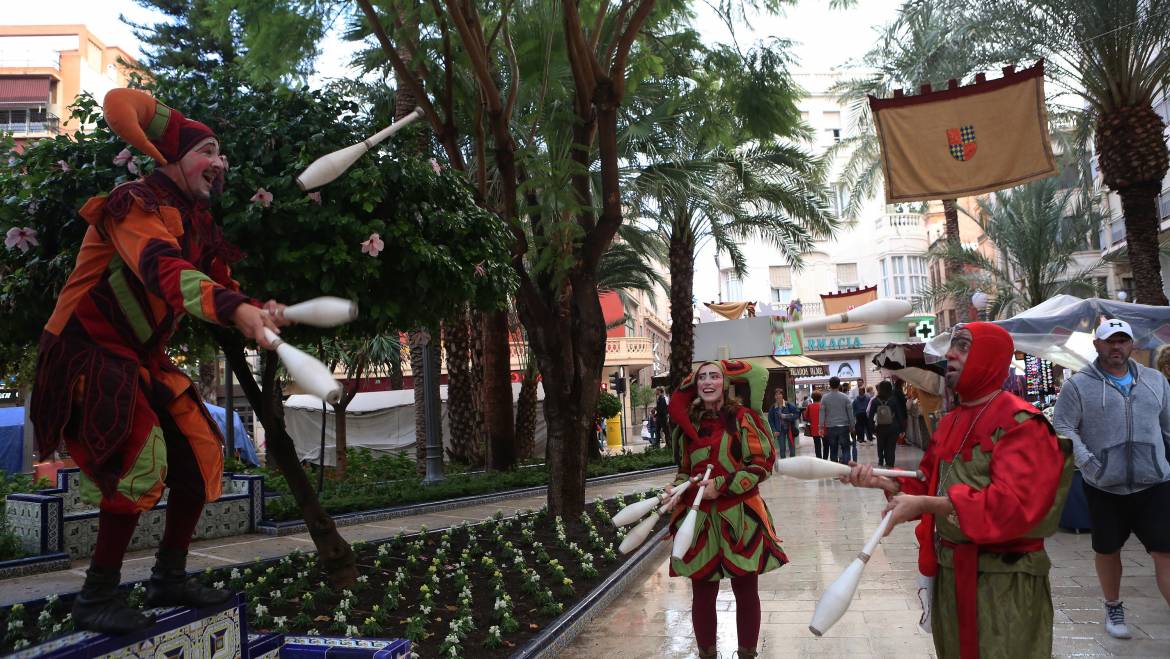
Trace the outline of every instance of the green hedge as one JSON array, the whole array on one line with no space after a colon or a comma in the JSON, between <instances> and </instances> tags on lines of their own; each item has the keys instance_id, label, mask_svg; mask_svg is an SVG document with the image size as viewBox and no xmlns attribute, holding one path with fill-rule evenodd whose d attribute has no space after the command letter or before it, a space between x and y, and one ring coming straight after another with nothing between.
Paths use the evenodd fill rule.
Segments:
<instances>
[{"instance_id":1,"label":"green hedge","mask_svg":"<svg viewBox=\"0 0 1170 659\"><path fill-rule=\"evenodd\" d=\"M543 465L502 472L448 474L447 481L426 487L420 487L413 460L404 458L409 465L409 471L401 475L396 483L384 478L377 482L369 481L369 473L385 474L389 472L356 472L352 464L345 480L328 484L321 496L321 503L329 514L338 514L492 493L514 489L548 485L548 471ZM588 464L587 475L590 478L674 465L671 452L664 448L638 453L630 453L604 457ZM301 519L301 512L290 495L268 498L265 503L265 519L279 521ZM278 479L278 485L283 485L283 479Z\"/></svg>"}]
</instances>

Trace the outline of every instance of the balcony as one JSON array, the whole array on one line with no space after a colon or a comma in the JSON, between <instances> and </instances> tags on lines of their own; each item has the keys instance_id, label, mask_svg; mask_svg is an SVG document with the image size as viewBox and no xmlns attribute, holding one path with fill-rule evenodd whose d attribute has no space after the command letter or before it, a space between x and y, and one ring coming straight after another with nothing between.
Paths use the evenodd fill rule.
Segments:
<instances>
[{"instance_id":1,"label":"balcony","mask_svg":"<svg viewBox=\"0 0 1170 659\"><path fill-rule=\"evenodd\" d=\"M638 368L654 365L653 340L648 337L608 337L606 341L604 366L608 367L627 366ZM529 350L527 342L510 342L511 365L512 371L518 371L523 369L525 353Z\"/></svg>"},{"instance_id":2,"label":"balcony","mask_svg":"<svg viewBox=\"0 0 1170 659\"><path fill-rule=\"evenodd\" d=\"M886 214L878 217L875 221L875 228L879 231L886 227L898 230L902 229L921 230L924 226L924 215L916 213L896 213L894 214Z\"/></svg>"},{"instance_id":3,"label":"balcony","mask_svg":"<svg viewBox=\"0 0 1170 659\"><path fill-rule=\"evenodd\" d=\"M47 69L60 70L60 54L56 51L30 50L21 52L8 50L0 54L0 70L9 69Z\"/></svg>"},{"instance_id":4,"label":"balcony","mask_svg":"<svg viewBox=\"0 0 1170 659\"><path fill-rule=\"evenodd\" d=\"M55 135L60 132L60 122L58 117L52 114L17 111L10 111L0 110L0 133L11 134L15 137L37 137Z\"/></svg>"}]
</instances>

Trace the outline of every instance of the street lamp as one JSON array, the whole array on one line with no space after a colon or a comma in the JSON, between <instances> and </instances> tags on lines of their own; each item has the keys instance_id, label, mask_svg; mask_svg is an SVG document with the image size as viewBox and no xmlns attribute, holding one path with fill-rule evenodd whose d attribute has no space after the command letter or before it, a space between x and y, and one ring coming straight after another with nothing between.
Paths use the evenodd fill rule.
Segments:
<instances>
[{"instance_id":1,"label":"street lamp","mask_svg":"<svg viewBox=\"0 0 1170 659\"><path fill-rule=\"evenodd\" d=\"M989 302L989 298L987 294L981 291L977 291L971 295L971 303L978 313L978 319L982 321L986 320L986 310Z\"/></svg>"},{"instance_id":2,"label":"street lamp","mask_svg":"<svg viewBox=\"0 0 1170 659\"><path fill-rule=\"evenodd\" d=\"M1126 302L1128 295L1126 291L1122 290L1118 290L1116 294L1117 299L1122 302Z\"/></svg>"}]
</instances>

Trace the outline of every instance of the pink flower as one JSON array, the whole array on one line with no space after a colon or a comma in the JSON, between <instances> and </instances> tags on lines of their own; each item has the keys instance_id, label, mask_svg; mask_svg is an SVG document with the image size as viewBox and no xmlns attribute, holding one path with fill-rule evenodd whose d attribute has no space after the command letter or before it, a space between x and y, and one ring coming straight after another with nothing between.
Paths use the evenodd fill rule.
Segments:
<instances>
[{"instance_id":1,"label":"pink flower","mask_svg":"<svg viewBox=\"0 0 1170 659\"><path fill-rule=\"evenodd\" d=\"M380 236L380 234L375 232L370 235L369 239L361 243L362 247L362 252L374 257L377 257L380 252L384 249L384 243Z\"/></svg>"},{"instance_id":2,"label":"pink flower","mask_svg":"<svg viewBox=\"0 0 1170 659\"><path fill-rule=\"evenodd\" d=\"M127 164L127 168L130 174L137 175L140 171L136 159L131 159Z\"/></svg>"},{"instance_id":3,"label":"pink flower","mask_svg":"<svg viewBox=\"0 0 1170 659\"><path fill-rule=\"evenodd\" d=\"M128 149L124 149L118 153L113 160L113 164L117 166L127 166L127 163L132 162L133 157L131 153Z\"/></svg>"},{"instance_id":4,"label":"pink flower","mask_svg":"<svg viewBox=\"0 0 1170 659\"><path fill-rule=\"evenodd\" d=\"M441 165L437 161L436 159L432 158L429 161L433 171L437 174L441 173L442 169Z\"/></svg>"},{"instance_id":5,"label":"pink flower","mask_svg":"<svg viewBox=\"0 0 1170 659\"><path fill-rule=\"evenodd\" d=\"M321 195L320 191L316 191L307 194L308 198L314 202L318 204L322 203L321 199Z\"/></svg>"},{"instance_id":6,"label":"pink flower","mask_svg":"<svg viewBox=\"0 0 1170 659\"><path fill-rule=\"evenodd\" d=\"M474 272L477 277L486 277L486 269L482 261L474 266Z\"/></svg>"},{"instance_id":7,"label":"pink flower","mask_svg":"<svg viewBox=\"0 0 1170 659\"><path fill-rule=\"evenodd\" d=\"M56 162L57 167L63 172L69 172L71 169L67 162L63 159Z\"/></svg>"},{"instance_id":8,"label":"pink flower","mask_svg":"<svg viewBox=\"0 0 1170 659\"><path fill-rule=\"evenodd\" d=\"M251 202L260 204L262 207L266 208L270 206L273 200L273 194L262 187L257 189L256 193L250 198Z\"/></svg>"},{"instance_id":9,"label":"pink flower","mask_svg":"<svg viewBox=\"0 0 1170 659\"><path fill-rule=\"evenodd\" d=\"M7 232L5 240L5 246L10 249L19 249L22 253L26 253L32 247L40 245L36 238L37 233L34 229L27 227L20 228L16 227L12 227Z\"/></svg>"}]
</instances>

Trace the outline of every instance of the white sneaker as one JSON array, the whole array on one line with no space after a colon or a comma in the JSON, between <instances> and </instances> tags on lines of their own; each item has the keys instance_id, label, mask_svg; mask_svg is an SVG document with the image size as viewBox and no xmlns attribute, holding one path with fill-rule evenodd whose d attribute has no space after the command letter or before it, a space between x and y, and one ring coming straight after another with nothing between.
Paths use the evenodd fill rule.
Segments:
<instances>
[{"instance_id":1,"label":"white sneaker","mask_svg":"<svg viewBox=\"0 0 1170 659\"><path fill-rule=\"evenodd\" d=\"M1122 601L1111 602L1106 600L1105 605L1105 629L1112 637L1120 639L1128 639L1132 638L1131 634L1125 622L1125 615Z\"/></svg>"}]
</instances>

